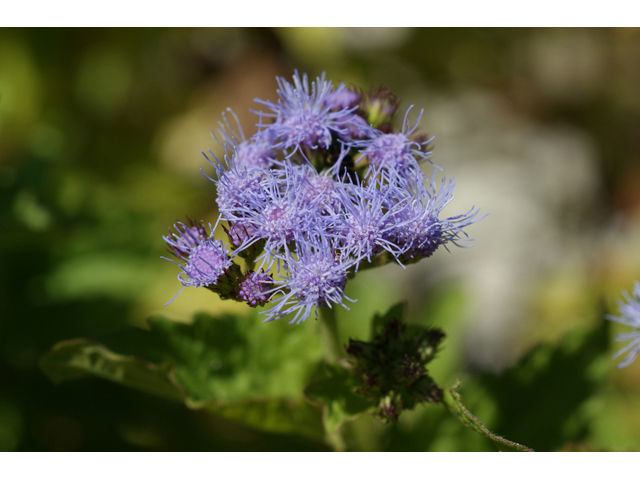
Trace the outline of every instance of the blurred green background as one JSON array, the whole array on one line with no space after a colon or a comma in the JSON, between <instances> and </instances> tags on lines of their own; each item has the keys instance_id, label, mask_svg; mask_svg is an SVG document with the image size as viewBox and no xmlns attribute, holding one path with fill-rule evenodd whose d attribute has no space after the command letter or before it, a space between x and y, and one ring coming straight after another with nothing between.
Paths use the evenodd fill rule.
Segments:
<instances>
[{"instance_id":1,"label":"blurred green background","mask_svg":"<svg viewBox=\"0 0 640 480\"><path fill-rule=\"evenodd\" d=\"M0 450L327 450L326 445L296 436L260 432L213 415L93 378L55 386L38 370L38 358L58 341L75 337L100 338L132 325L144 327L147 316L160 313L179 322L189 322L193 312L248 314L249 307L222 301L208 291L186 289L171 305L163 306L179 289L176 266L159 258L165 249L161 236L183 215L215 223L215 186L200 174L200 167L212 174L200 151L222 152L210 135L226 106L236 110L249 136L255 131L254 98L276 100L276 74L290 78L294 69L367 88L385 83L402 99L401 112L411 104L426 110L420 127L436 137L434 160L448 176L456 175L456 198L446 211L450 215L466 212L473 204L490 215L468 231L476 240L473 249L445 251L405 270L396 265L364 272L347 287L348 296L359 299L350 312L338 312L344 338L366 338L370 316L406 299L412 321L441 326L449 337L431 372L439 384L452 386L457 377L464 381L463 395L472 412L499 434L541 450L638 450L640 446L640 362L620 371L609 357L619 346L611 342L613 330L602 322L602 312L617 313L616 300L640 273L640 29L307 29L4 29L0 38ZM363 450L492 450L491 445L443 415L438 407L426 406L404 414L397 425L385 427L364 416L350 427L353 443ZM316 332L313 320L300 325L273 327ZM541 341L546 347L533 351L515 371L512 367ZM273 328L252 316L256 329Z\"/></svg>"}]
</instances>

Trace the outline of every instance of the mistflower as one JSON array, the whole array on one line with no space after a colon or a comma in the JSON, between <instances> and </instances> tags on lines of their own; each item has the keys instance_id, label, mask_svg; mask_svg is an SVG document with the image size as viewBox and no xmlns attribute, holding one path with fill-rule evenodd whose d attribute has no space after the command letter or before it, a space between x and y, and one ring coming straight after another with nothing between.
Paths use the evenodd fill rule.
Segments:
<instances>
[{"instance_id":1,"label":"mistflower","mask_svg":"<svg viewBox=\"0 0 640 480\"><path fill-rule=\"evenodd\" d=\"M237 148L235 148L232 155L225 154L226 166L223 166L221 162L214 163L203 153L204 157L217 169L217 180L212 179L203 173L208 179L216 183L217 189L217 196L216 200L220 213L227 215L232 216L240 209L244 208L248 203L254 202L264 194L261 185L265 175L263 170L255 168L249 168L240 165L238 159Z\"/></svg>"},{"instance_id":2,"label":"mistflower","mask_svg":"<svg viewBox=\"0 0 640 480\"><path fill-rule=\"evenodd\" d=\"M237 116L233 110L229 108L227 110L233 117L236 124L235 129L231 124L228 117L224 111L222 114L224 122L219 120L218 124L217 135L212 130L211 134L218 144L225 148L235 146L237 161L239 166L249 169L256 168L267 169L274 165L276 154L271 136L266 132L260 131L254 135L251 139L247 140L239 120Z\"/></svg>"},{"instance_id":3,"label":"mistflower","mask_svg":"<svg viewBox=\"0 0 640 480\"><path fill-rule=\"evenodd\" d=\"M191 286L198 287L216 285L219 278L232 264L227 255L227 251L220 240L215 240L210 236L201 235L196 236L190 228L179 222L175 227L176 233L163 237L172 252L183 264L178 263L170 259L163 257L179 266L183 270L178 275L178 279L184 287ZM209 225L210 231L213 232L213 228Z\"/></svg>"},{"instance_id":4,"label":"mistflower","mask_svg":"<svg viewBox=\"0 0 640 480\"><path fill-rule=\"evenodd\" d=\"M441 245L461 245L468 240L464 228L479 220L476 209L454 217L442 217L442 211L453 198L454 182L444 180L440 189L420 171L420 161L430 161L426 136L415 134L423 111L412 126L407 118L412 107L407 109L399 132L391 126L399 101L388 89L382 87L366 95L341 83L336 87L322 75L313 81L295 71L292 83L277 77L279 99L276 103L256 99L268 112L259 112L258 132L247 140L237 115L228 108L212 135L225 150L223 161L204 155L216 171L215 179L203 174L216 184L219 221L224 221L232 255L230 260L226 245L207 234L203 226L192 221L176 224L174 233L165 238L170 250L179 260L181 286L204 286L218 295L254 306L270 304L265 321L271 321L292 313L293 322L302 322L320 307L345 306L345 282L362 269L381 266L395 259L400 265L431 256ZM407 374L418 375L414 361L406 366Z\"/></svg>"},{"instance_id":5,"label":"mistflower","mask_svg":"<svg viewBox=\"0 0 640 480\"><path fill-rule=\"evenodd\" d=\"M307 185L306 180L311 172L307 169L298 168L294 165L285 162L281 171L272 170L265 172L260 195L247 195L242 206L237 206L233 211L229 210L222 211L222 219L232 223L241 222L242 227L250 231L252 236L239 246L238 251L242 251L260 239L266 240L262 266L269 267L273 258L273 254L292 241L296 235L318 229L322 230L325 220L319 213L319 204L322 199L317 197L312 203L305 196L303 190Z\"/></svg>"},{"instance_id":6,"label":"mistflower","mask_svg":"<svg viewBox=\"0 0 640 480\"><path fill-rule=\"evenodd\" d=\"M345 183L341 185L340 197L344 212L334 230L343 237L342 245L348 255L352 256L359 262L365 258L370 263L372 257L385 250L395 257L402 253L402 249L395 241L394 235L397 229L395 222L396 211L403 205L403 200L397 200L389 194L393 191L389 188L378 189L374 181L367 186L363 186L359 183ZM359 267L356 263L356 272Z\"/></svg>"},{"instance_id":7,"label":"mistflower","mask_svg":"<svg viewBox=\"0 0 640 480\"><path fill-rule=\"evenodd\" d=\"M229 224L230 225L228 229L223 227L228 236L233 248L237 248L244 244L252 241L256 236L257 228L249 222L240 220Z\"/></svg>"},{"instance_id":8,"label":"mistflower","mask_svg":"<svg viewBox=\"0 0 640 480\"><path fill-rule=\"evenodd\" d=\"M332 133L346 135L353 116L352 112L357 107L341 109L337 111L333 108L332 100L341 94L346 88L342 83L334 90L331 82L325 79L324 73L309 85L308 77L305 73L301 79L296 70L293 77L293 86L282 77L277 78L279 88L277 92L280 98L277 103L256 99L254 100L270 109L272 113L265 113L259 112L261 119L260 127L273 136L277 141L276 146L286 150L293 149L288 156L290 156L302 147L306 147L310 149L328 148L332 140ZM262 123L262 116L274 119L274 123L266 125Z\"/></svg>"},{"instance_id":9,"label":"mistflower","mask_svg":"<svg viewBox=\"0 0 640 480\"><path fill-rule=\"evenodd\" d=\"M326 213L329 211L335 211L340 209L337 191L337 185L335 180L329 176L317 174L313 168L307 165L294 167L305 171L299 173L306 179L302 182L301 191L302 203L309 206L317 206L320 213Z\"/></svg>"},{"instance_id":10,"label":"mistflower","mask_svg":"<svg viewBox=\"0 0 640 480\"><path fill-rule=\"evenodd\" d=\"M191 219L187 216L188 227L181 223L174 226L181 235L174 235L169 229L170 240L173 236L171 243L167 242L168 247L173 256L180 257L187 255L190 249L196 246L199 239L206 237L206 232L203 225Z\"/></svg>"},{"instance_id":11,"label":"mistflower","mask_svg":"<svg viewBox=\"0 0 640 480\"><path fill-rule=\"evenodd\" d=\"M629 341L629 343L613 355L614 359L626 354L628 355L618 364L618 368L623 368L631 364L635 359L640 351L640 282L635 282L633 295L629 295L626 291L623 291L623 295L627 302L626 305L622 300L618 300L621 316L606 315L606 319L632 327L633 331L622 333L616 333L615 338L616 341Z\"/></svg>"},{"instance_id":12,"label":"mistflower","mask_svg":"<svg viewBox=\"0 0 640 480\"><path fill-rule=\"evenodd\" d=\"M430 257L441 244L448 250L447 244L451 243L459 247L465 246L459 242L468 242L472 241L463 229L485 217L475 218L479 211L472 208L465 214L439 219L441 212L453 199L453 190L455 186L453 179L447 181L443 178L440 189L436 191L436 186L433 176L428 188L419 180L413 183L412 200L400 209L394 217L395 225L393 236L397 245L403 250L402 260L408 261Z\"/></svg>"},{"instance_id":13,"label":"mistflower","mask_svg":"<svg viewBox=\"0 0 640 480\"><path fill-rule=\"evenodd\" d=\"M387 175L408 178L418 174L419 166L418 159L425 160L435 166L429 158L431 151L426 151L426 146L434 139L429 139L421 142L408 138L415 132L423 113L422 109L415 123L412 128L407 117L412 105L405 112L401 133L384 133L379 130L371 130L370 139L353 141L351 145L360 148L364 148L362 152L369 162L369 175L375 175L384 171Z\"/></svg>"},{"instance_id":14,"label":"mistflower","mask_svg":"<svg viewBox=\"0 0 640 480\"><path fill-rule=\"evenodd\" d=\"M283 257L285 274L283 279L273 291L274 295L280 293L280 297L274 300L275 306L266 312L267 317L265 321L275 320L291 313L296 314L290 323L300 323L310 316L312 311L317 312L317 308L326 306L330 307L334 304L339 304L348 309L343 300L354 301L344 294L348 271L354 262L347 257L338 256L335 242L328 237L315 235L308 237L300 235L296 237L297 256L294 256L288 249Z\"/></svg>"},{"instance_id":15,"label":"mistflower","mask_svg":"<svg viewBox=\"0 0 640 480\"><path fill-rule=\"evenodd\" d=\"M260 273L250 270L246 273L246 279L240 283L237 292L237 299L246 302L249 306L254 307L263 305L268 302L270 297L269 292L273 284L273 280L272 276L267 274L262 271Z\"/></svg>"}]
</instances>

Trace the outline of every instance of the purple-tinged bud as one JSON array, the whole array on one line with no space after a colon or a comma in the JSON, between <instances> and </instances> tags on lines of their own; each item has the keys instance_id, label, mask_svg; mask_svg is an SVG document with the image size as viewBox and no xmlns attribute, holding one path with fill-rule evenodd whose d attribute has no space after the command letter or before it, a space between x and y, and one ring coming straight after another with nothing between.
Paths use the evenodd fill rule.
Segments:
<instances>
[{"instance_id":1,"label":"purple-tinged bud","mask_svg":"<svg viewBox=\"0 0 640 480\"><path fill-rule=\"evenodd\" d=\"M388 132L390 128L391 121L400 103L399 99L385 86L381 86L376 89L371 91L365 98L363 98L360 104L361 109L364 113L366 121L375 128Z\"/></svg>"},{"instance_id":2,"label":"purple-tinged bud","mask_svg":"<svg viewBox=\"0 0 640 480\"><path fill-rule=\"evenodd\" d=\"M245 280L240 283L238 288L236 297L238 300L246 302L249 306L254 307L261 306L267 303L270 299L269 291L273 285L273 277L267 274L262 271L259 273L249 270L246 275Z\"/></svg>"}]
</instances>

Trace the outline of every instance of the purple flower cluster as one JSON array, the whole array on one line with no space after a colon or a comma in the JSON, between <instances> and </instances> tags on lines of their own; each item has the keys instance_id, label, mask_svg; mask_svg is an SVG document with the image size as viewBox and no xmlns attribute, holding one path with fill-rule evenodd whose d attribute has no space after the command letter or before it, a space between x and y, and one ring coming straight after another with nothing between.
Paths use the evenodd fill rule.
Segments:
<instances>
[{"instance_id":1,"label":"purple flower cluster","mask_svg":"<svg viewBox=\"0 0 640 480\"><path fill-rule=\"evenodd\" d=\"M295 72L292 83L278 77L278 102L255 100L270 111L259 113L259 132L247 140L234 113L235 127L225 113L214 137L225 149L224 162L204 155L216 169L217 205L232 249L228 251L198 224L177 224L175 233L165 239L172 253L182 261L180 279L183 286L203 286L253 306L271 304L265 312L267 322L293 313L292 323L304 321L319 307L346 304L345 287L348 279L360 270L395 261L402 265L431 256L440 245L464 246L469 240L463 229L478 220L476 209L454 217L443 217L442 211L453 198L454 182L443 179L440 187L420 170L420 163L431 162L427 148L432 139L415 133L423 112L411 128L406 110L400 131L393 129L392 122L397 106L397 98L384 88L365 94L341 83L336 87L322 75L312 82ZM244 271L234 261L237 257L243 259Z\"/></svg>"}]
</instances>

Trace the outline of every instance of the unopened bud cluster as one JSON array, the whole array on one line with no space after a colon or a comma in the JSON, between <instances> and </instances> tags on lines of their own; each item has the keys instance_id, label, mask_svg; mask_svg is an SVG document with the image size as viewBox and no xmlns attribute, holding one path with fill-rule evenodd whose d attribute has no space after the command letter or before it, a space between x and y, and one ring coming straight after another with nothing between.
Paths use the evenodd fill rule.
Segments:
<instances>
[{"instance_id":1,"label":"unopened bud cluster","mask_svg":"<svg viewBox=\"0 0 640 480\"><path fill-rule=\"evenodd\" d=\"M436 328L427 328L416 326L409 326L393 318L382 329L371 342L351 340L345 349L352 367L360 377L362 386L355 391L368 398L376 407L375 417L384 422L395 422L403 410L412 409L416 404L425 402L436 403L441 400L442 391L429 376L426 365L434 358L440 343L444 337L444 333Z\"/></svg>"},{"instance_id":2,"label":"unopened bud cluster","mask_svg":"<svg viewBox=\"0 0 640 480\"><path fill-rule=\"evenodd\" d=\"M401 265L429 257L441 246L468 241L464 228L478 220L476 209L457 216L443 217L442 210L453 198L454 182L443 178L439 189L432 174L429 178L420 169L420 163L430 162L428 147L432 139L416 131L422 112L412 127L407 117L412 107L406 110L399 130L393 127L399 100L384 86L365 94L341 83L336 87L322 75L312 82L295 72L292 83L278 77L278 103L256 99L267 111L257 111L259 131L247 140L235 113L224 114L213 137L226 149L223 161L205 155L216 170L217 204L228 240L226 245L213 238L213 228L207 233L202 225L192 221L175 224L175 232L164 238L182 270L178 277L183 286L207 287L224 297L244 302L253 307L269 303L272 307L265 312L267 322L294 313L292 322L305 320L319 307L339 304L345 307L345 284L361 269L370 268L394 261ZM235 259L242 259L242 269Z\"/></svg>"}]
</instances>

